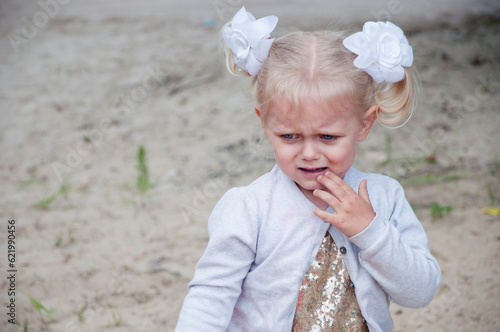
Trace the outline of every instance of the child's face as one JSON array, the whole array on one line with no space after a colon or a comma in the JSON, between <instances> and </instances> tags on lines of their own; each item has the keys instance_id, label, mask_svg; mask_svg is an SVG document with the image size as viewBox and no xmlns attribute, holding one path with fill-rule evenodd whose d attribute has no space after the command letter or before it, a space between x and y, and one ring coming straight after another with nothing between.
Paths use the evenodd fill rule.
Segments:
<instances>
[{"instance_id":1,"label":"child's face","mask_svg":"<svg viewBox=\"0 0 500 332\"><path fill-rule=\"evenodd\" d=\"M350 109L350 104L340 105L332 107L332 103L319 103L310 98L302 101L299 110L295 109L285 98L280 98L274 102L265 115L261 117L265 131L273 146L276 161L281 170L290 178L295 181L306 197L311 198L313 189L326 189L315 179L328 170L343 179L346 173L352 165L355 157L357 142L365 139L376 117L376 106L372 106L361 116L357 115L354 110Z\"/></svg>"}]
</instances>

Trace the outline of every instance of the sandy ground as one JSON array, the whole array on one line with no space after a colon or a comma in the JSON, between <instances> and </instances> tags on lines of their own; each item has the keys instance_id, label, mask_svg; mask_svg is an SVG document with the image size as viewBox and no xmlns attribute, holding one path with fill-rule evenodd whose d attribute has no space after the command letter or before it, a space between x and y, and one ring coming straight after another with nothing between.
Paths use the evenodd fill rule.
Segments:
<instances>
[{"instance_id":1,"label":"sandy ground","mask_svg":"<svg viewBox=\"0 0 500 332\"><path fill-rule=\"evenodd\" d=\"M172 331L196 263L207 243L206 220L212 208L222 194L232 186L245 185L274 166L272 155L253 112L248 79L227 75L216 46L219 27L242 5L240 1L67 1L44 8L39 3L8 0L0 3L0 102L2 119L0 125L1 236L0 331ZM365 171L381 172L400 179L428 234L431 249L443 269L443 282L432 303L424 309L409 309L391 305L396 331L500 331L500 217L480 213L482 208L500 205L500 67L500 14L498 1L389 1L359 1L348 5L341 1L294 1L249 1L244 4L258 16L276 14L282 19L276 36L300 26L309 28L334 20L359 26L362 21L388 18L404 27L410 36L424 88L422 102L416 114L405 127L392 131L377 124L368 140L360 145L356 167ZM15 220L15 295L17 327L8 323L9 288L7 252L8 220ZM143 193L137 189L137 155L140 145L145 147L152 188ZM431 208L435 202L443 208L443 217L431 217ZM44 305L38 312L30 297Z\"/></svg>"}]
</instances>

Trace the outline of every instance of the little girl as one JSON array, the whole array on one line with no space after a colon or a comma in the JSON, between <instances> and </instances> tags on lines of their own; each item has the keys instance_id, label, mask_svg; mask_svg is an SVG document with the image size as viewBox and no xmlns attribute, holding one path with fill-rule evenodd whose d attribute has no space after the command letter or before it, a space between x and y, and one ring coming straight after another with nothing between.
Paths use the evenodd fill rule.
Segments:
<instances>
[{"instance_id":1,"label":"little girl","mask_svg":"<svg viewBox=\"0 0 500 332\"><path fill-rule=\"evenodd\" d=\"M327 31L293 33L275 40L268 38L279 20L273 16L256 19L242 8L223 30L231 72L239 71L252 76L256 103L255 110L273 147L277 166L247 186L231 189L219 201L209 219L209 243L198 265L182 308L176 332L241 331L393 331L393 324L389 310L389 301L408 307L423 307L431 301L440 282L440 268L430 253L424 229L413 212L398 182L386 176L361 172L353 168L357 142L364 141L376 120L393 123L401 121L413 107L415 83L411 68L413 59L412 50L401 29L389 22L366 22L362 31L346 38L341 32Z\"/></svg>"}]
</instances>

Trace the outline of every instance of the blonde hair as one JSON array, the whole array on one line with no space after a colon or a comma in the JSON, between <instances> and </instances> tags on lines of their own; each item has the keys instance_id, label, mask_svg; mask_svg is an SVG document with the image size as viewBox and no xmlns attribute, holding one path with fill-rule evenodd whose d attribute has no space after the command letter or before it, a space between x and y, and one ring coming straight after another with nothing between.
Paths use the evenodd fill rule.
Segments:
<instances>
[{"instance_id":1,"label":"blonde hair","mask_svg":"<svg viewBox=\"0 0 500 332\"><path fill-rule=\"evenodd\" d=\"M293 105L298 106L301 100L306 97L310 97L317 101L343 101L347 100L352 103L360 114L374 104L378 104L377 117L384 124L394 124L402 121L415 107L416 95L418 85L417 76L412 68L405 68L405 79L396 83L385 83L375 84L372 78L365 71L354 66L353 62L357 56L344 47L343 41L349 34L342 31L325 31L311 32L295 32L276 39L273 43L268 56L259 72L253 79L253 94L261 114L265 114L276 97L285 96ZM234 74L242 73L247 76L251 76L233 63L233 55L230 49L226 47L226 63L229 71Z\"/></svg>"}]
</instances>

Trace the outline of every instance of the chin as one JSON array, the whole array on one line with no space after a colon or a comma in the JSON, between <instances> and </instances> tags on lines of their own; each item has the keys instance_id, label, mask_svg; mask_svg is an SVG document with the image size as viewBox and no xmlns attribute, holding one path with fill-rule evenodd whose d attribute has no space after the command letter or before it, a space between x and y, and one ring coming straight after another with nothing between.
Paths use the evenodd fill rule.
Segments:
<instances>
[{"instance_id":1,"label":"chin","mask_svg":"<svg viewBox=\"0 0 500 332\"><path fill-rule=\"evenodd\" d=\"M299 182L295 181L299 187L300 187L305 190L312 191L316 190L314 189L319 189L324 190L325 188L320 184L316 182L315 184L302 184Z\"/></svg>"}]
</instances>

